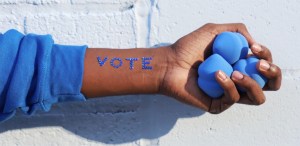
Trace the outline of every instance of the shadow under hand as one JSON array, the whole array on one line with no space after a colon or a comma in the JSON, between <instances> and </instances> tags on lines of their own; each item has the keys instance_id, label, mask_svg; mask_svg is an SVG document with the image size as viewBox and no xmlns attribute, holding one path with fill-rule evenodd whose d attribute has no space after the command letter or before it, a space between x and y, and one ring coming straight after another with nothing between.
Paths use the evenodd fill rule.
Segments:
<instances>
[{"instance_id":1,"label":"shadow under hand","mask_svg":"<svg viewBox=\"0 0 300 146\"><path fill-rule=\"evenodd\" d=\"M58 127L62 127L74 134L87 139L108 144L116 144L133 142L142 138L149 139L156 139L168 133L173 127L179 118L193 117L202 115L204 112L191 106L185 105L171 98L159 95L131 95L127 96L122 96L97 99L91 99L85 102L81 102L59 103L53 106L52 111L45 113L37 113L33 116L26 116L19 113L12 119L0 124L0 134L12 130L24 130L39 127L50 127L54 126Z\"/></svg>"}]
</instances>

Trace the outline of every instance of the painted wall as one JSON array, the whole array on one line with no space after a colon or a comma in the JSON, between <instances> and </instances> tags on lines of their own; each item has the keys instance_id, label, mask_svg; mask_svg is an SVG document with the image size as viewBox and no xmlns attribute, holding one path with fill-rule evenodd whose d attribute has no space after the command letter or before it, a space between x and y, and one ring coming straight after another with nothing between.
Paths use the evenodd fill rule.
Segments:
<instances>
[{"instance_id":1,"label":"painted wall","mask_svg":"<svg viewBox=\"0 0 300 146\"><path fill-rule=\"evenodd\" d=\"M267 102L261 106L255 106L235 105L227 111L219 115L211 115L195 108L184 105L170 98L158 95L141 95L112 97L81 102L64 103L56 104L49 113L39 113L31 117L18 113L16 117L0 125L0 146L19 145L23 146L58 145L110 145L139 146L150 145L173 146L226 145L234 146L247 145L281 145L300 145L300 139L300 57L300 10L300 1L294 0L251 0L240 2L233 0L128 0L0 0L0 33L12 28L14 28L26 33L34 32L40 34L51 33L56 42L63 44L87 44L91 47L115 47L119 48L140 47L150 47L158 44L174 42L179 38L208 22L220 23L241 22L246 24L250 32L256 40L267 46L272 50L275 63L281 67L283 72L282 88L277 92L266 92Z\"/></svg>"}]
</instances>

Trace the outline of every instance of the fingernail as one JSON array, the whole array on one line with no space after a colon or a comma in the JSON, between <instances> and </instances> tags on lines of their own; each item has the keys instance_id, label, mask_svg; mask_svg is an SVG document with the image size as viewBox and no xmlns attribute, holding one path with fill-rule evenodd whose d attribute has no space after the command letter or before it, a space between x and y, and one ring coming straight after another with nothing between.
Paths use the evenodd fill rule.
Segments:
<instances>
[{"instance_id":1,"label":"fingernail","mask_svg":"<svg viewBox=\"0 0 300 146\"><path fill-rule=\"evenodd\" d=\"M260 63L260 69L265 70L269 70L270 66L270 65L267 61L263 60L261 60Z\"/></svg>"},{"instance_id":2,"label":"fingernail","mask_svg":"<svg viewBox=\"0 0 300 146\"><path fill-rule=\"evenodd\" d=\"M218 73L218 77L223 80L223 81L227 79L227 78L226 74L222 71L219 71Z\"/></svg>"},{"instance_id":3,"label":"fingernail","mask_svg":"<svg viewBox=\"0 0 300 146\"><path fill-rule=\"evenodd\" d=\"M256 43L252 45L252 51L256 52L257 53L261 51L262 51L262 47L258 44Z\"/></svg>"},{"instance_id":4,"label":"fingernail","mask_svg":"<svg viewBox=\"0 0 300 146\"><path fill-rule=\"evenodd\" d=\"M235 71L232 73L232 77L235 79L238 79L239 80L243 79L243 74L239 73L241 72Z\"/></svg>"}]
</instances>

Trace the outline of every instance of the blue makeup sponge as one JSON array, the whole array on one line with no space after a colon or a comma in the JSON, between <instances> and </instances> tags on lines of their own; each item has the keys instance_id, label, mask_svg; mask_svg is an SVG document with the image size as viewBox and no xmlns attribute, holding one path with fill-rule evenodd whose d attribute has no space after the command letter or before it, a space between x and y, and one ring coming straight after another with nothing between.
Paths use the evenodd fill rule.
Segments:
<instances>
[{"instance_id":1,"label":"blue makeup sponge","mask_svg":"<svg viewBox=\"0 0 300 146\"><path fill-rule=\"evenodd\" d=\"M239 33L235 33L240 39L240 40L242 44L242 48L240 54L240 58L238 59L246 59L246 58L248 54L249 49L249 45L246 39L243 35Z\"/></svg>"},{"instance_id":2,"label":"blue makeup sponge","mask_svg":"<svg viewBox=\"0 0 300 146\"><path fill-rule=\"evenodd\" d=\"M246 59L242 59L237 62L233 67L233 69L238 71L244 74L249 76L257 82L262 89L267 81L267 79L261 74L260 74L256 68L256 64L260 60L253 56ZM243 91L242 89L241 91Z\"/></svg>"},{"instance_id":3,"label":"blue makeup sponge","mask_svg":"<svg viewBox=\"0 0 300 146\"><path fill-rule=\"evenodd\" d=\"M244 36L240 35L242 34L231 32L224 32L217 35L217 36L214 41L213 46L213 53L221 55L228 63L233 64L242 58L246 58L246 57L248 53L248 43Z\"/></svg>"},{"instance_id":4,"label":"blue makeup sponge","mask_svg":"<svg viewBox=\"0 0 300 146\"><path fill-rule=\"evenodd\" d=\"M216 71L221 70L229 77L230 77L233 71L233 69L232 67L224 58L217 54L213 54L208 58L201 64L200 65L198 69L198 76L199 74L198 81L198 86L208 95L213 98L217 98L221 96L224 92L224 91L217 81L216 82L215 73Z\"/></svg>"}]
</instances>

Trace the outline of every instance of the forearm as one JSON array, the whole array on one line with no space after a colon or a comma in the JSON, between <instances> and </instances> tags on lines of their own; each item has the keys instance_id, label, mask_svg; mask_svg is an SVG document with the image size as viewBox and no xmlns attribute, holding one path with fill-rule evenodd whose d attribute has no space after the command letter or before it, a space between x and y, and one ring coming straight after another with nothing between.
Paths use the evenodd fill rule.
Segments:
<instances>
[{"instance_id":1,"label":"forearm","mask_svg":"<svg viewBox=\"0 0 300 146\"><path fill-rule=\"evenodd\" d=\"M144 49L102 49L90 48L86 50L85 58L84 63L84 68L83 81L81 91L86 97L97 97L117 95L136 94L154 94L159 93L159 90L162 79L166 71L167 65L167 56L169 49L166 47L160 47L162 48Z\"/></svg>"}]
</instances>

